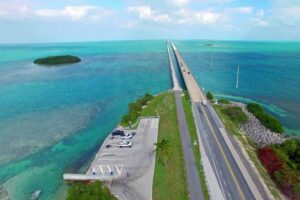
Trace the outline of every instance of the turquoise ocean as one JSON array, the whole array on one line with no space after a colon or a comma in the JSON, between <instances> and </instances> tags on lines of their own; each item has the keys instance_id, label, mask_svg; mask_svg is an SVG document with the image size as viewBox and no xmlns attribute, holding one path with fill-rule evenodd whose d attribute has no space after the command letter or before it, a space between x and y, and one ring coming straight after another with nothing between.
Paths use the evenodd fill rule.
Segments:
<instances>
[{"instance_id":1,"label":"turquoise ocean","mask_svg":"<svg viewBox=\"0 0 300 200\"><path fill-rule=\"evenodd\" d=\"M155 94L165 91L172 87L165 41L116 41L110 42L43 44L0 45L0 199L9 196L14 200L29 199L34 190L43 190L39 199L64 199L67 190L61 177L64 172L85 172L86 168L104 139L117 124L121 117L127 110L127 104L147 92ZM212 91L218 98L222 97L243 102L256 102L260 103L283 123L287 136L300 136L300 42L264 42L230 41L174 41L190 68L205 91ZM83 61L73 65L49 68L35 65L31 62L37 58L45 56L69 54L79 56ZM240 66L239 87L236 87L237 66Z\"/></svg>"}]
</instances>

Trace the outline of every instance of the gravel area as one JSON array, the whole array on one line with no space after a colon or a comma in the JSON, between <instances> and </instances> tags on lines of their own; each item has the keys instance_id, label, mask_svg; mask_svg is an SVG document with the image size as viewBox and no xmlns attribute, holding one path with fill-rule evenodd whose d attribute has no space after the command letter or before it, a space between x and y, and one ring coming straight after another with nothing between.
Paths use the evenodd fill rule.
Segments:
<instances>
[{"instance_id":1,"label":"gravel area","mask_svg":"<svg viewBox=\"0 0 300 200\"><path fill-rule=\"evenodd\" d=\"M259 146L261 147L272 144L279 144L283 143L285 139L282 135L271 131L263 126L257 118L251 113L247 110L246 105L246 104L236 102L232 102L231 106L237 106L242 108L244 112L248 115L249 119L249 122L240 126L241 130L243 130L252 140L254 142Z\"/></svg>"}]
</instances>

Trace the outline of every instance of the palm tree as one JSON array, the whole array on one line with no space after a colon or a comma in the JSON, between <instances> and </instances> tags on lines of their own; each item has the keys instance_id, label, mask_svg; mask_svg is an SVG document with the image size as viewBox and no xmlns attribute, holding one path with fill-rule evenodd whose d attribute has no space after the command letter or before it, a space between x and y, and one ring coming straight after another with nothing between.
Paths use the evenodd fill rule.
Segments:
<instances>
[{"instance_id":1,"label":"palm tree","mask_svg":"<svg viewBox=\"0 0 300 200\"><path fill-rule=\"evenodd\" d=\"M157 156L163 160L165 167L166 165L166 161L167 161L170 148L170 144L168 140L167 139L163 139L157 143L155 143L156 147L155 151L157 152Z\"/></svg>"}]
</instances>

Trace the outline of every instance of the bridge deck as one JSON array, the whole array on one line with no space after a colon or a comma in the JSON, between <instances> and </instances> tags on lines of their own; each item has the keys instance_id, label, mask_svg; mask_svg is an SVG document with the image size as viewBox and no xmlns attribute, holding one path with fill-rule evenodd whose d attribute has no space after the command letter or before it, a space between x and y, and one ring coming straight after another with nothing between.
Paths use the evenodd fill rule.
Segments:
<instances>
[{"instance_id":1,"label":"bridge deck","mask_svg":"<svg viewBox=\"0 0 300 200\"><path fill-rule=\"evenodd\" d=\"M180 69L180 70L182 74L190 97L192 102L197 103L195 102L200 102L206 99L201 89L191 72L189 68L185 62L181 55L173 43L172 42L173 49L175 53Z\"/></svg>"}]
</instances>

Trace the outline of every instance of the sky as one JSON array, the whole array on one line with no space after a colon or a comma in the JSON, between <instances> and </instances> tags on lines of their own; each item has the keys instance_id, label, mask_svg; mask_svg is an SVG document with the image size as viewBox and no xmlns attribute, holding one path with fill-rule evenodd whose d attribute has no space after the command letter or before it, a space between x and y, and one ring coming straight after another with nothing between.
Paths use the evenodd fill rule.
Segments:
<instances>
[{"instance_id":1,"label":"sky","mask_svg":"<svg viewBox=\"0 0 300 200\"><path fill-rule=\"evenodd\" d=\"M87 41L157 39L207 39L230 40L300 40L300 0L0 0L0 43L37 43L60 42Z\"/></svg>"}]
</instances>

